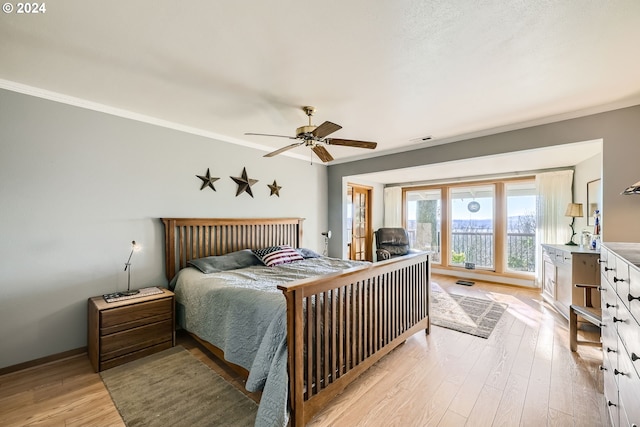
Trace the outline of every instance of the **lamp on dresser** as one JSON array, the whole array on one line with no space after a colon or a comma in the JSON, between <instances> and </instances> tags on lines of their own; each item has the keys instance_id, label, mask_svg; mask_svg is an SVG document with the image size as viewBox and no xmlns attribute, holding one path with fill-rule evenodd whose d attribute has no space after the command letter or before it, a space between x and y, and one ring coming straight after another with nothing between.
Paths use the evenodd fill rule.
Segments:
<instances>
[{"instance_id":1,"label":"lamp on dresser","mask_svg":"<svg viewBox=\"0 0 640 427\"><path fill-rule=\"evenodd\" d=\"M572 234L570 240L565 244L571 246L577 246L573 239L576 234L574 229L575 217L583 217L583 205L580 203L569 203L565 212L565 216L572 217L572 222L571 220L570 226Z\"/></svg>"}]
</instances>

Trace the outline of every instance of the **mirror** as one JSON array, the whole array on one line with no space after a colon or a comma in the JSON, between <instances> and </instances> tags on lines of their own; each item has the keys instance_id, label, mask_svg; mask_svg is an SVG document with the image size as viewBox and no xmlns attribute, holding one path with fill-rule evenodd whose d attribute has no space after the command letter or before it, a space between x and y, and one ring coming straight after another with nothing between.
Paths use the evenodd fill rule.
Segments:
<instances>
[{"instance_id":1,"label":"mirror","mask_svg":"<svg viewBox=\"0 0 640 427\"><path fill-rule=\"evenodd\" d=\"M587 225L591 226L594 225L594 214L595 210L601 210L601 180L597 179L587 183Z\"/></svg>"}]
</instances>

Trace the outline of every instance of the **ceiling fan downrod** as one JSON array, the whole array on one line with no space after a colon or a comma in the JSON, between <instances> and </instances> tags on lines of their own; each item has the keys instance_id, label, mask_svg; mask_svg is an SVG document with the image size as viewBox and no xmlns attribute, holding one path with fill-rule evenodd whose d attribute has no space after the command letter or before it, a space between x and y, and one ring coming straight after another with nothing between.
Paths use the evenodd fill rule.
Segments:
<instances>
[{"instance_id":1,"label":"ceiling fan downrod","mask_svg":"<svg viewBox=\"0 0 640 427\"><path fill-rule=\"evenodd\" d=\"M306 140L313 139L312 132L318 127L313 125L312 124L312 116L316 111L315 107L311 106L303 106L302 108L305 113L308 117L308 125L299 127L296 130L296 136L301 137Z\"/></svg>"}]
</instances>

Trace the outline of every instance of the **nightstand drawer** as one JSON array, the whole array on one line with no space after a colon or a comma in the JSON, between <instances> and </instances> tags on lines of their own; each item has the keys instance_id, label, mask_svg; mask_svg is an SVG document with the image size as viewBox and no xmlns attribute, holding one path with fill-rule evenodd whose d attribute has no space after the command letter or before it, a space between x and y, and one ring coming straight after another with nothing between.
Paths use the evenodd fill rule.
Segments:
<instances>
[{"instance_id":1,"label":"nightstand drawer","mask_svg":"<svg viewBox=\"0 0 640 427\"><path fill-rule=\"evenodd\" d=\"M161 315L171 315L173 308L173 301L170 297L160 300L133 304L127 306L101 311L101 322L100 326L101 330L107 329L122 324L127 324L129 328L149 323L146 319L155 317Z\"/></svg>"},{"instance_id":2,"label":"nightstand drawer","mask_svg":"<svg viewBox=\"0 0 640 427\"><path fill-rule=\"evenodd\" d=\"M163 321L131 329L101 337L100 340L100 346L102 351L101 360L105 360L109 359L166 341L171 341L173 337L173 326L172 319Z\"/></svg>"},{"instance_id":3,"label":"nightstand drawer","mask_svg":"<svg viewBox=\"0 0 640 427\"><path fill-rule=\"evenodd\" d=\"M139 319L134 320L129 322L117 324L110 327L104 328L106 327L100 328L100 335L103 336L113 334L121 331L125 331L131 329L143 326L149 324L160 322L172 318L172 312L170 311L165 313Z\"/></svg>"}]
</instances>

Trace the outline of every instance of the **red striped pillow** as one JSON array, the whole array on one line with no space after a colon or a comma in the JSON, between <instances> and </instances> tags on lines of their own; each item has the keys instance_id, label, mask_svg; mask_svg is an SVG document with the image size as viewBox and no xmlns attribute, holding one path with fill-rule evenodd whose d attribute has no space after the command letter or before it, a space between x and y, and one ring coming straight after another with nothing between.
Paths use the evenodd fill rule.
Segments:
<instances>
[{"instance_id":1,"label":"red striped pillow","mask_svg":"<svg viewBox=\"0 0 640 427\"><path fill-rule=\"evenodd\" d=\"M287 245L282 245L278 246L274 246L261 249L257 249L253 250L254 253L265 265L270 267L302 260L305 259L294 249Z\"/></svg>"}]
</instances>

